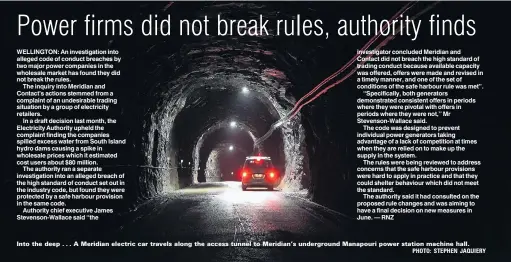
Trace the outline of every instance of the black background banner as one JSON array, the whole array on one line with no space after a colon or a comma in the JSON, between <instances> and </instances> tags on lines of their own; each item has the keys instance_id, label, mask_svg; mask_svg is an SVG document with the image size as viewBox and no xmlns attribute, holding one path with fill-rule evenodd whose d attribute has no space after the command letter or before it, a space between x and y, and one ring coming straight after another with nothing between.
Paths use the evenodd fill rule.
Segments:
<instances>
[{"instance_id":1,"label":"black background banner","mask_svg":"<svg viewBox=\"0 0 511 262\"><path fill-rule=\"evenodd\" d=\"M337 20L342 19L356 19L369 14L377 19L387 19L406 3L404 2L175 2L171 5L165 2L1 2L0 6L2 19L2 75L4 119L19 123L10 101L16 101L16 49L117 49L123 59L118 68L122 74L114 80L97 79L97 84L106 83L108 90L114 92L119 103L107 113L97 113L97 117L116 117L119 124L109 132L120 138L128 140L128 144L116 149L120 158L106 163L115 172L127 172L126 201L115 202L115 210L127 210L145 194L153 197L136 183L140 169L124 167L143 162L144 153L137 143L147 135L144 125L148 112L154 112L165 105L164 95L178 95L171 86L186 87L196 85L208 86L208 80L216 75L225 78L240 76L253 84L268 76L286 74L288 83L275 81L275 85L291 85L284 95L298 99L347 62L368 40L370 36L336 36ZM481 198L472 216L414 216L392 221L350 221L344 232L324 238L362 242L387 241L469 241L472 246L488 248L487 254L470 256L411 255L409 249L317 249L311 248L289 251L282 249L258 251L227 251L223 248L168 250L130 248L118 249L109 248L35 247L16 248L16 241L49 241L71 243L75 240L103 241L122 241L109 231L126 222L119 213L99 221L68 222L64 221L16 221L16 173L21 171L15 159L4 162L3 176L5 181L3 218L8 222L4 224L4 249L20 251L12 259L18 261L32 261L49 257L77 260L134 261L151 257L172 261L197 258L202 261L213 259L220 261L281 261L315 258L319 253L337 261L368 261L380 258L403 261L434 261L442 259L464 261L505 261L509 256L503 247L509 247L507 215L509 146L508 73L509 53L506 46L509 28L509 2L442 2L423 16L421 29L415 42L408 36L398 36L386 46L390 49L461 49L464 53L481 57L483 91L472 96L479 101L447 120L447 124L459 124L462 130L460 134L480 141L476 147L464 155L465 159L482 160L479 191ZM307 187L315 202L353 218L357 196L353 182L342 177L356 174L356 93L354 80L347 80L302 109L302 122L305 132L305 146L310 174ZM271 29L276 19L284 19L300 14L311 19L321 19L329 37L303 36L253 37L179 36L178 26L171 27L171 36L142 36L140 25L151 13L164 17L170 14L172 25L178 25L180 19L197 19L207 14L212 17L220 13L233 19L262 15L270 20ZM172 223L180 224L179 211L201 204L199 199L186 201L163 209L169 217L155 218L147 222L156 233L140 232L131 241L165 241L189 230L194 232L189 239L172 239L172 241L205 241L222 238L223 229L235 225L228 224L207 225L218 228L215 234L199 238L201 229L173 229ZM205 124L229 117L228 109L212 111L214 115L202 115L190 109L187 114L177 118L172 131L176 155L193 155L193 149L189 148L204 131ZM73 36L32 36L27 27L20 37L17 33L18 14L25 14L35 19L78 19ZM134 33L130 36L86 36L83 20L88 14L94 14L97 19L132 19ZM427 21L433 12L445 19L474 19L477 32L474 36L431 36ZM224 93L198 91L190 97L212 102L217 108L223 108L228 101ZM292 234L282 229L274 229L268 236L285 241L307 241L307 234ZM4 148L14 148L14 134L4 134ZM268 151L285 166L285 157L276 152L282 149L277 146ZM216 56L241 58L214 65ZM253 123L267 129L271 123L263 119L269 113ZM108 208L110 204L99 201L89 206ZM191 174L179 172L177 176L183 183ZM265 235L259 236L252 240L263 241ZM247 113L256 116L257 108ZM11 124L3 130L15 130ZM200 65L212 70L196 69ZM88 113L74 117L91 117ZM236 62L247 66L235 67ZM64 117L57 112L53 117Z\"/></svg>"}]
</instances>

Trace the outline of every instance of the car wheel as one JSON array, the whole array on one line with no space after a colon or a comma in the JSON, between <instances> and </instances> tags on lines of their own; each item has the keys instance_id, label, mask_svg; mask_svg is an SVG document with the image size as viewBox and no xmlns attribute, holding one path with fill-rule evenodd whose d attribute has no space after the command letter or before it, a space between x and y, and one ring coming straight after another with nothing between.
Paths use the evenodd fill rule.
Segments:
<instances>
[{"instance_id":1,"label":"car wheel","mask_svg":"<svg viewBox=\"0 0 511 262\"><path fill-rule=\"evenodd\" d=\"M245 191L246 191L247 187L248 186L242 186L242 190Z\"/></svg>"},{"instance_id":2,"label":"car wheel","mask_svg":"<svg viewBox=\"0 0 511 262\"><path fill-rule=\"evenodd\" d=\"M274 187L273 186L269 186L271 187L268 187L269 192L270 191L274 191Z\"/></svg>"}]
</instances>

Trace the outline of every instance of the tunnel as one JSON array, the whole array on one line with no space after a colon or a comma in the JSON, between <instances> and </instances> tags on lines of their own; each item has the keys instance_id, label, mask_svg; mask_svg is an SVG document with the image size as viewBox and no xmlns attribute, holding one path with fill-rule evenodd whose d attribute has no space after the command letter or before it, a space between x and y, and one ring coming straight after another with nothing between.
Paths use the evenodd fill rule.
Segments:
<instances>
[{"instance_id":1,"label":"tunnel","mask_svg":"<svg viewBox=\"0 0 511 262\"><path fill-rule=\"evenodd\" d=\"M109 45L124 54L135 54L121 62L121 69L127 77L123 78L124 83L115 83L131 91L123 93L125 105L119 114L123 116L130 148L124 154L127 165L129 195L128 203L168 193L199 183L222 180L223 173L228 176L243 164L243 157L254 154L269 155L283 177L278 189L285 192L305 192L313 201L341 211L354 195L354 179L350 168L355 160L349 149L355 147L347 142L355 134L354 125L345 123L355 120L355 105L353 88L337 88L320 97L304 108L294 117L275 130L268 139L254 148L254 141L268 132L272 124L284 117L301 97L353 56L356 49L365 44L365 38L350 39L350 43L315 37L277 37L273 34L257 37L211 36L151 37L135 37L136 46L120 39L110 40ZM171 13L172 24L178 25L181 19L199 19L207 15L213 24L218 13L227 18L257 19L260 13L270 20L296 18L296 14L306 17L330 17L328 8L313 8L308 4L296 3L293 9L285 8L284 3L198 3L176 4L167 9L156 3L143 6L147 12L163 15ZM340 10L346 18L355 15ZM333 20L323 22L335 27ZM349 86L354 84L350 79L345 85ZM381 17L390 15L382 10ZM177 25L172 32L179 34ZM227 150L232 145L235 152ZM396 11L401 5L395 3ZM325 26L325 30L333 30Z\"/></svg>"},{"instance_id":2,"label":"tunnel","mask_svg":"<svg viewBox=\"0 0 511 262\"><path fill-rule=\"evenodd\" d=\"M212 89L208 95L204 95L204 89L199 89L190 95L189 99L183 110L176 116L175 127L173 135L178 152L178 157L186 162L190 159L194 164L192 169L179 169L178 175L181 187L200 182L204 182L205 163L213 149L219 144L230 143L236 150L232 154L247 156L251 154L267 154L277 163L284 165L285 159L283 148L284 140L280 131L274 134L254 151L254 141L258 134L267 130L272 123L280 118L272 103L260 101L269 101L259 97L258 90L251 90L247 87L228 86L224 89ZM243 164L244 159L238 159L239 165ZM214 85L222 87L222 83Z\"/></svg>"},{"instance_id":3,"label":"tunnel","mask_svg":"<svg viewBox=\"0 0 511 262\"><path fill-rule=\"evenodd\" d=\"M251 155L254 149L254 143L255 137L250 131L240 130L236 130L237 124L236 127L222 128L214 129L205 139L205 136L201 136L194 149L194 161L197 165L196 169L196 174L193 174L193 177L197 177L197 182L208 182L221 180L219 176L211 176L211 174L215 174L237 172L247 156ZM229 171L225 170L213 170L210 168L220 168L220 165L227 163ZM235 178L231 174L231 178Z\"/></svg>"},{"instance_id":4,"label":"tunnel","mask_svg":"<svg viewBox=\"0 0 511 262\"><path fill-rule=\"evenodd\" d=\"M235 148L231 144L225 143L219 145L212 150L206 158L204 165L205 167L201 177L203 178L198 181L205 182L236 181L239 181L239 163L243 163L243 162L248 154L246 151L240 148Z\"/></svg>"}]
</instances>

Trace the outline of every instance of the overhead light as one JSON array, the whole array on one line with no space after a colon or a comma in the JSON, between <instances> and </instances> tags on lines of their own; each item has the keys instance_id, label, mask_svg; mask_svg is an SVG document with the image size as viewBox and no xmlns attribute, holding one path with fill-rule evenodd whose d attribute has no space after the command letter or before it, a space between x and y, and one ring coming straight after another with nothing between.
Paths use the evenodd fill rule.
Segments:
<instances>
[{"instance_id":1,"label":"overhead light","mask_svg":"<svg viewBox=\"0 0 511 262\"><path fill-rule=\"evenodd\" d=\"M231 121L230 123L230 127L233 128L235 128L237 125L236 121Z\"/></svg>"},{"instance_id":2,"label":"overhead light","mask_svg":"<svg viewBox=\"0 0 511 262\"><path fill-rule=\"evenodd\" d=\"M232 146L233 145L229 146L229 150L231 151L235 148Z\"/></svg>"},{"instance_id":3,"label":"overhead light","mask_svg":"<svg viewBox=\"0 0 511 262\"><path fill-rule=\"evenodd\" d=\"M183 163L183 159L182 158L180 162Z\"/></svg>"},{"instance_id":4,"label":"overhead light","mask_svg":"<svg viewBox=\"0 0 511 262\"><path fill-rule=\"evenodd\" d=\"M246 87L244 87L243 86L242 91L244 94L248 94L249 93L249 89Z\"/></svg>"}]
</instances>

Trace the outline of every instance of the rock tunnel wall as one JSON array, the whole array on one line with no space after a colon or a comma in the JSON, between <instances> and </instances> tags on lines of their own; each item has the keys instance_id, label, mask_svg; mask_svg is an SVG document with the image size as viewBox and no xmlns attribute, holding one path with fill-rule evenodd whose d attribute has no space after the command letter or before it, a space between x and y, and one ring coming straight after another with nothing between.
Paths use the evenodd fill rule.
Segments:
<instances>
[{"instance_id":1,"label":"rock tunnel wall","mask_svg":"<svg viewBox=\"0 0 511 262\"><path fill-rule=\"evenodd\" d=\"M172 147L171 128L173 120L172 115L175 115L182 106L176 103L177 107L168 109L167 113L154 114L149 118L145 120L141 126L141 133L144 134L136 147L141 156L138 158L140 162L135 164L136 168L131 172L133 176L137 178L135 181L136 186L134 190L137 200L142 200L151 198L162 193L179 189L178 172L178 162L176 150Z\"/></svg>"},{"instance_id":2,"label":"rock tunnel wall","mask_svg":"<svg viewBox=\"0 0 511 262\"><path fill-rule=\"evenodd\" d=\"M213 150L206 161L205 176L206 181L211 182L218 182L222 181L222 175L219 168L220 164L219 163L219 154L220 152L216 150Z\"/></svg>"}]
</instances>

